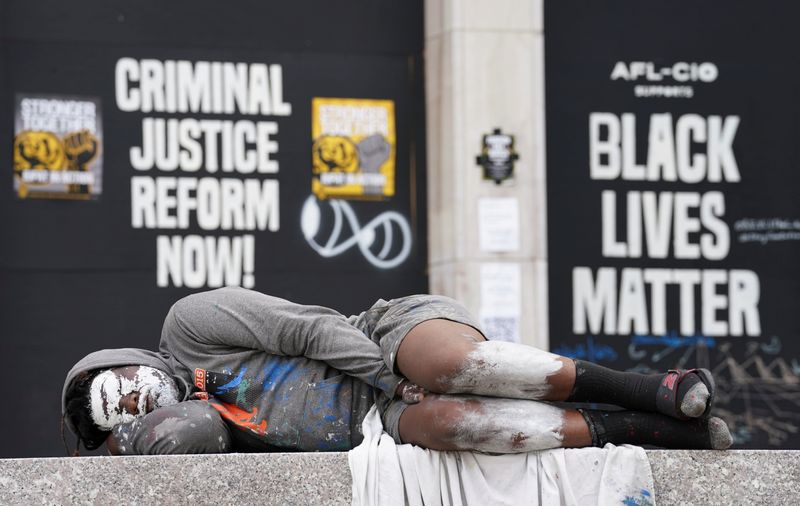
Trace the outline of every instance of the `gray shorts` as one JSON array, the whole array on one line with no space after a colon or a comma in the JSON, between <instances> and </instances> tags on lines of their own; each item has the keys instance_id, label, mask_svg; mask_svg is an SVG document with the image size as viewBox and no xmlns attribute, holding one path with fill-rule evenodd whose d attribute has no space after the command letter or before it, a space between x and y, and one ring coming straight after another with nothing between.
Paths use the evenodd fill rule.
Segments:
<instances>
[{"instance_id":1,"label":"gray shorts","mask_svg":"<svg viewBox=\"0 0 800 506\"><path fill-rule=\"evenodd\" d=\"M434 295L414 295L387 301L380 300L367 311L359 315L353 323L363 331L375 342L379 344L385 363L395 374L400 375L396 367L397 352L402 341L412 328L425 321L435 319L445 319L468 325L482 333L473 318L464 306L449 297ZM379 410L385 430L398 444L402 444L399 433L399 419L408 405L399 399L390 397L384 392L376 389L375 402Z\"/></svg>"}]
</instances>

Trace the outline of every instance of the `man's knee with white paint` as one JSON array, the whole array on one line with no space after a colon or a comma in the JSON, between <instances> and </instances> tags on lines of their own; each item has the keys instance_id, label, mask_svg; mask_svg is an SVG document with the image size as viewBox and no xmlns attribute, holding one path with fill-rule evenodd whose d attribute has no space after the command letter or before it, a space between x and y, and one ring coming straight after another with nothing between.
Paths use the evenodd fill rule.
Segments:
<instances>
[{"instance_id":1,"label":"man's knee with white paint","mask_svg":"<svg viewBox=\"0 0 800 506\"><path fill-rule=\"evenodd\" d=\"M564 439L564 411L548 404L529 400L475 397L469 396L466 400L473 403L465 407L455 425L455 436L462 449L494 453L515 453L561 447Z\"/></svg>"},{"instance_id":2,"label":"man's knee with white paint","mask_svg":"<svg viewBox=\"0 0 800 506\"><path fill-rule=\"evenodd\" d=\"M474 351L468 354L452 376L444 376L438 379L445 388L445 393L469 393L497 397L506 397L520 399L545 399L553 388L546 379L560 371L564 365L558 356L532 347L499 341L486 341L475 344Z\"/></svg>"},{"instance_id":3,"label":"man's knee with white paint","mask_svg":"<svg viewBox=\"0 0 800 506\"><path fill-rule=\"evenodd\" d=\"M413 416L418 423L411 430L401 424L401 434L404 442L442 450L464 450L494 453L515 453L559 447L563 443L564 415L563 410L544 403L524 400L498 399L470 396L435 395L426 397Z\"/></svg>"}]
</instances>

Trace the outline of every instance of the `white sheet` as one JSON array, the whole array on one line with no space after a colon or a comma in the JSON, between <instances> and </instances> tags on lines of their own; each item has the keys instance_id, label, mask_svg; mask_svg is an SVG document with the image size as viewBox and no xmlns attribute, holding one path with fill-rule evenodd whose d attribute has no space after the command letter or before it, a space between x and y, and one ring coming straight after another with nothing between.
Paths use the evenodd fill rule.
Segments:
<instances>
[{"instance_id":1,"label":"white sheet","mask_svg":"<svg viewBox=\"0 0 800 506\"><path fill-rule=\"evenodd\" d=\"M353 480L353 506L432 505L562 505L566 506L603 505L654 506L653 480L648 459L643 449L629 445L615 446L609 443L605 448L559 449L508 455L488 455L471 452L444 452L424 449L410 445L397 445L383 429L377 410L374 406L363 422L364 442L349 452L348 458Z\"/></svg>"}]
</instances>

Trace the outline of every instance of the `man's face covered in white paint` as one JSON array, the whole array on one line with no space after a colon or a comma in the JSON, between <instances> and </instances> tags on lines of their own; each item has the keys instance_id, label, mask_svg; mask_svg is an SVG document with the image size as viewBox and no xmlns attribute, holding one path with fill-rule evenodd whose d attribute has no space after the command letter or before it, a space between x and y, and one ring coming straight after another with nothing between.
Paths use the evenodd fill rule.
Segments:
<instances>
[{"instance_id":1,"label":"man's face covered in white paint","mask_svg":"<svg viewBox=\"0 0 800 506\"><path fill-rule=\"evenodd\" d=\"M130 422L160 407L179 403L179 394L177 386L173 379L161 370L146 366L126 366L106 370L97 375L92 382L90 389L90 407L93 420L102 430L110 430L118 424Z\"/></svg>"}]
</instances>

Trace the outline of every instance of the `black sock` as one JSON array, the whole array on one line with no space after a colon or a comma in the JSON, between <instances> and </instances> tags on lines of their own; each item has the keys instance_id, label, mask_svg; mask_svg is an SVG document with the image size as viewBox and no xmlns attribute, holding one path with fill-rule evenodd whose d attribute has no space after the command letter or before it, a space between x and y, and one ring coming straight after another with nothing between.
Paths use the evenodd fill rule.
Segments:
<instances>
[{"instance_id":1,"label":"black sock","mask_svg":"<svg viewBox=\"0 0 800 506\"><path fill-rule=\"evenodd\" d=\"M632 410L652 412L656 412L657 389L667 373L657 374L645 374L617 371L589 362L581 360L574 360L576 371L575 385L567 402L587 402L612 404ZM700 380L694 373L684 378L680 383L677 394L678 406L688 390Z\"/></svg>"},{"instance_id":2,"label":"black sock","mask_svg":"<svg viewBox=\"0 0 800 506\"><path fill-rule=\"evenodd\" d=\"M584 417L592 435L593 446L602 447L607 443L616 444L651 445L660 447L678 449L712 449L712 440L709 428L709 419L694 419L682 421L661 414L630 411L619 411L579 410Z\"/></svg>"}]
</instances>

